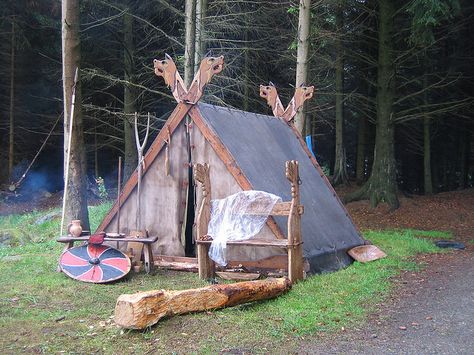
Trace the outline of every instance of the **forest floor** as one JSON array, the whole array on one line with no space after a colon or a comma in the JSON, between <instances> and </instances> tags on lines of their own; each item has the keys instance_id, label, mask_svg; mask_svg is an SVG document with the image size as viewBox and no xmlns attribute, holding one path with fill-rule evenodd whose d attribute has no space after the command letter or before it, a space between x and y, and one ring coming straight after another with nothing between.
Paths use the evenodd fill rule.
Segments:
<instances>
[{"instance_id":1,"label":"forest floor","mask_svg":"<svg viewBox=\"0 0 474 355\"><path fill-rule=\"evenodd\" d=\"M466 190L453 191L424 196L420 195L403 196L399 196L400 204L400 208L391 212L386 204L382 204L374 209L370 207L369 201L360 201L348 203L346 207L355 224L362 230L410 229L448 231L452 232L456 239L467 242L474 237L474 189L464 189ZM356 188L354 185L350 187L337 189L338 195L342 196Z\"/></svg>"},{"instance_id":2,"label":"forest floor","mask_svg":"<svg viewBox=\"0 0 474 355\"><path fill-rule=\"evenodd\" d=\"M90 285L73 281L54 271L62 247L54 242L59 223L60 196L44 197L33 203L0 203L0 230L15 229L19 239L33 242L10 248L0 247L0 346L6 354L23 352L58 353L114 353L128 349L127 353L224 353L228 354L273 353L469 353L474 346L471 320L474 315L473 299L474 189L427 196L400 197L401 208L393 212L383 205L371 210L367 201L349 203L347 207L355 222L365 236L388 253L387 258L368 264L355 263L350 267L335 273L313 276L295 286L291 292L274 300L217 311L174 317L142 332L121 331L114 326L111 318L116 297L120 294L157 288L178 289L205 285L192 274L157 271L152 278L141 273L111 285ZM434 240L453 238L466 244L466 250L441 253L432 244ZM91 211L91 225L98 225L109 205L94 206ZM53 214L43 210L54 206ZM53 217L39 221L45 214ZM41 210L27 214L30 210Z\"/></svg>"}]
</instances>

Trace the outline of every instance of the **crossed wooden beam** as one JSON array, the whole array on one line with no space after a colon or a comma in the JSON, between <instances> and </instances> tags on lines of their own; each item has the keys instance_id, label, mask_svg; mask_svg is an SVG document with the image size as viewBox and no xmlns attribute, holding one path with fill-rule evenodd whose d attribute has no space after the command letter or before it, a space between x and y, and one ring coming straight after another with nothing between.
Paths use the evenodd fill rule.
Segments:
<instances>
[{"instance_id":1,"label":"crossed wooden beam","mask_svg":"<svg viewBox=\"0 0 474 355\"><path fill-rule=\"evenodd\" d=\"M268 86L260 85L260 96L266 99L268 105L271 106L274 116L283 119L287 122L290 122L294 117L305 101L313 97L314 91L314 86L306 87L307 86L302 86L295 89L295 92L293 97L286 108L284 108L279 97L277 90L273 83L270 82Z\"/></svg>"},{"instance_id":2,"label":"crossed wooden beam","mask_svg":"<svg viewBox=\"0 0 474 355\"><path fill-rule=\"evenodd\" d=\"M187 88L172 58L167 53L164 60L154 59L154 71L157 76L162 77L167 85L171 89L173 96L178 103L196 104L202 96L205 85L210 82L213 76L219 73L223 70L224 62L224 57L206 57L202 60L199 68L189 88ZM284 108L279 97L276 87L270 82L268 86L260 85L260 96L266 99L269 106L271 106L274 116L282 119L289 123L292 120L305 101L313 97L314 90L314 86L303 86L296 88L294 95L286 108Z\"/></svg>"},{"instance_id":3,"label":"crossed wooden beam","mask_svg":"<svg viewBox=\"0 0 474 355\"><path fill-rule=\"evenodd\" d=\"M206 57L202 60L199 68L189 88L186 88L184 82L177 69L176 65L172 59L168 54L165 54L165 59L161 60L154 59L154 71L156 75L164 78L165 82L170 88L175 99L178 103L182 102L192 104L197 103L202 96L205 85L210 82L210 81L214 75L219 73L223 70L224 62L224 57Z\"/></svg>"}]
</instances>

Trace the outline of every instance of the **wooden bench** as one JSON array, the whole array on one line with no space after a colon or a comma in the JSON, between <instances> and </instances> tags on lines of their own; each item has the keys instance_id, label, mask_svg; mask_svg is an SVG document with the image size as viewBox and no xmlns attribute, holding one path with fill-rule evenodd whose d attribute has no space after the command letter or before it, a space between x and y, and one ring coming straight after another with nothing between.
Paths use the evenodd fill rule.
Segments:
<instances>
[{"instance_id":1,"label":"wooden bench","mask_svg":"<svg viewBox=\"0 0 474 355\"><path fill-rule=\"evenodd\" d=\"M158 240L157 236L153 237L143 238L128 237L120 238L105 237L103 241L120 243L127 242L132 242L143 243L144 247L144 265L146 273L150 273L152 271L154 262L153 263L153 259L152 244ZM58 237L57 242L63 243L67 243L65 250L73 247L75 242L88 242L90 235L86 235L78 237L69 235L67 236Z\"/></svg>"},{"instance_id":2,"label":"wooden bench","mask_svg":"<svg viewBox=\"0 0 474 355\"><path fill-rule=\"evenodd\" d=\"M286 161L286 176L291 185L291 193L292 197L291 201L278 203L272 209L270 216L288 216L287 233L287 239L277 239L271 240L254 238L246 240L236 241L227 241L227 245L235 247L241 246L264 247L275 247L286 248L288 252L288 277L293 282L303 279L303 258L301 228L301 216L305 209L300 205L299 188L298 161ZM201 183L202 191L202 199L197 217L197 247L199 278L204 279L214 278L215 273L215 265L208 255L209 249L212 239L207 235L211 212L211 188L208 164L196 164L194 167L195 180ZM261 214L257 205L255 210L250 212L252 214Z\"/></svg>"}]
</instances>

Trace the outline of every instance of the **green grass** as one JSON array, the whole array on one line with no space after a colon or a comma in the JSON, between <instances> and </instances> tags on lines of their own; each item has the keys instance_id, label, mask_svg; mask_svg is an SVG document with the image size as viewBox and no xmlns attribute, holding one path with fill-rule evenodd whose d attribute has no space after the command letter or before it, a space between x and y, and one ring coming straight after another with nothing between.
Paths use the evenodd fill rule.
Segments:
<instances>
[{"instance_id":1,"label":"green grass","mask_svg":"<svg viewBox=\"0 0 474 355\"><path fill-rule=\"evenodd\" d=\"M445 231L434 231L414 230L410 230L416 237L420 237L438 239L453 239L454 237L452 233L453 232Z\"/></svg>"},{"instance_id":2,"label":"green grass","mask_svg":"<svg viewBox=\"0 0 474 355\"><path fill-rule=\"evenodd\" d=\"M300 338L323 332L335 332L343 327L349 329L364 321L370 311L389 294L392 287L391 278L404 270L416 270L420 267L414 261L415 254L439 252L429 238L418 238L420 231L366 231L365 236L388 254L387 258L366 264L356 263L345 269L334 273L313 276L295 285L290 292L274 300L244 305L217 311L179 316L161 321L155 326L145 331L123 331L114 326L111 320L116 299L120 294L160 288L179 289L204 286L196 274L158 271L153 275L135 274L122 281L105 285L96 285L77 282L55 271L62 246L55 242L59 225L58 218L37 226L33 223L42 213L32 213L27 215L0 217L0 230L22 228L35 237L11 247L0 249L0 347L6 353L17 353L21 351L53 353L58 351L85 353L143 353L153 351L157 353L216 353L223 349L249 349L255 352L288 352L295 347ZM96 226L110 206L91 207L91 225ZM429 232L429 236L440 236L439 232ZM55 321L64 316L64 320Z\"/></svg>"}]
</instances>

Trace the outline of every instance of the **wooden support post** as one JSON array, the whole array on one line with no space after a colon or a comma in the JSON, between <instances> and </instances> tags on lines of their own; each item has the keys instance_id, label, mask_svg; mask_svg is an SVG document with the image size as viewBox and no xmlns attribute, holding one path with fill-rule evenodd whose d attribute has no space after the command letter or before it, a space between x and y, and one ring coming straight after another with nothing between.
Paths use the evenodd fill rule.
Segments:
<instances>
[{"instance_id":1,"label":"wooden support post","mask_svg":"<svg viewBox=\"0 0 474 355\"><path fill-rule=\"evenodd\" d=\"M201 183L202 191L202 199L196 220L197 222L197 238L201 238L207 235L210 218L210 209L211 191L209 169L209 164L195 164L194 169L194 176L195 180ZM215 277L215 264L208 256L209 248L209 244L197 244L197 253L198 259L199 277L202 279L207 279Z\"/></svg>"},{"instance_id":2,"label":"wooden support post","mask_svg":"<svg viewBox=\"0 0 474 355\"><path fill-rule=\"evenodd\" d=\"M291 282L295 282L303 279L303 254L302 247L301 224L301 215L304 211L299 208L300 204L299 189L299 181L300 183L298 168L298 161L286 161L286 176L291 184L291 191L292 197L289 217L288 218L288 274Z\"/></svg>"},{"instance_id":3,"label":"wooden support post","mask_svg":"<svg viewBox=\"0 0 474 355\"><path fill-rule=\"evenodd\" d=\"M215 277L215 262L210 258L208 254L209 252L210 244L198 244L197 246L198 262L199 278L205 280L211 279Z\"/></svg>"},{"instance_id":4,"label":"wooden support post","mask_svg":"<svg viewBox=\"0 0 474 355\"><path fill-rule=\"evenodd\" d=\"M178 291L172 291L158 290L121 295L117 300L115 311L115 323L122 327L130 329L142 329L154 325L162 318L192 312L203 311L233 306L240 304L277 297L291 288L291 282L286 278L269 279L243 282L231 284L213 285L201 288Z\"/></svg>"}]
</instances>

